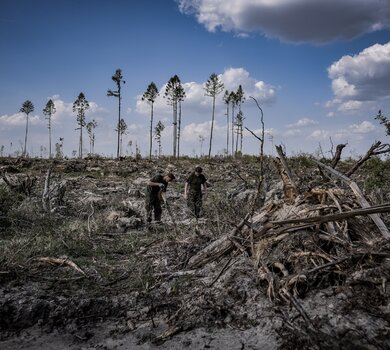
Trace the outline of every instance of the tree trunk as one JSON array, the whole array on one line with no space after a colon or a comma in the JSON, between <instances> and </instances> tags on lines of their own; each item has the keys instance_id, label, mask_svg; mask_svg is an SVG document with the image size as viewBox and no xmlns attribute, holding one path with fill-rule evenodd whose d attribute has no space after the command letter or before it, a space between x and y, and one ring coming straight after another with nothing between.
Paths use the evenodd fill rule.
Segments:
<instances>
[{"instance_id":1,"label":"tree trunk","mask_svg":"<svg viewBox=\"0 0 390 350\"><path fill-rule=\"evenodd\" d=\"M227 114L226 112L227 118L227 141L226 154L228 157L229 153L229 102L227 105Z\"/></svg>"},{"instance_id":2,"label":"tree trunk","mask_svg":"<svg viewBox=\"0 0 390 350\"><path fill-rule=\"evenodd\" d=\"M117 144L117 158L119 158L120 150L120 128L121 110L121 102L120 87L118 90L118 105L119 103L118 110L118 127Z\"/></svg>"},{"instance_id":3,"label":"tree trunk","mask_svg":"<svg viewBox=\"0 0 390 350\"><path fill-rule=\"evenodd\" d=\"M52 155L51 152L51 114L49 117L49 128L48 126L49 132L49 159L53 158L50 156Z\"/></svg>"},{"instance_id":4,"label":"tree trunk","mask_svg":"<svg viewBox=\"0 0 390 350\"><path fill-rule=\"evenodd\" d=\"M233 102L232 107L232 111L231 128L231 136L232 134L231 145L232 145L231 148L232 156L234 156L234 115L235 107Z\"/></svg>"},{"instance_id":5,"label":"tree trunk","mask_svg":"<svg viewBox=\"0 0 390 350\"><path fill-rule=\"evenodd\" d=\"M336 153L332 161L331 166L333 168L335 168L341 158L341 154L343 149L346 145L347 144L338 144L336 148Z\"/></svg>"},{"instance_id":6,"label":"tree trunk","mask_svg":"<svg viewBox=\"0 0 390 350\"><path fill-rule=\"evenodd\" d=\"M152 143L153 127L153 102L151 102L151 112L150 129L150 144L149 157L151 160L152 156Z\"/></svg>"},{"instance_id":7,"label":"tree trunk","mask_svg":"<svg viewBox=\"0 0 390 350\"><path fill-rule=\"evenodd\" d=\"M181 123L181 101L179 101L179 112L178 125L177 142L177 153L178 159L180 156L180 139Z\"/></svg>"},{"instance_id":8,"label":"tree trunk","mask_svg":"<svg viewBox=\"0 0 390 350\"><path fill-rule=\"evenodd\" d=\"M177 101L173 101L172 103L173 109L173 156L175 159L176 155L177 139Z\"/></svg>"},{"instance_id":9,"label":"tree trunk","mask_svg":"<svg viewBox=\"0 0 390 350\"><path fill-rule=\"evenodd\" d=\"M82 159L82 126L80 123L80 133L79 148L79 158Z\"/></svg>"},{"instance_id":10,"label":"tree trunk","mask_svg":"<svg viewBox=\"0 0 390 350\"><path fill-rule=\"evenodd\" d=\"M215 113L215 94L213 97L212 118L211 127L210 137L209 148L208 158L209 157L210 159L211 155L212 142L213 132L214 121Z\"/></svg>"},{"instance_id":11,"label":"tree trunk","mask_svg":"<svg viewBox=\"0 0 390 350\"><path fill-rule=\"evenodd\" d=\"M26 127L25 138L24 147L23 156L26 157L26 147L27 143L28 127L28 114L26 114Z\"/></svg>"}]
</instances>

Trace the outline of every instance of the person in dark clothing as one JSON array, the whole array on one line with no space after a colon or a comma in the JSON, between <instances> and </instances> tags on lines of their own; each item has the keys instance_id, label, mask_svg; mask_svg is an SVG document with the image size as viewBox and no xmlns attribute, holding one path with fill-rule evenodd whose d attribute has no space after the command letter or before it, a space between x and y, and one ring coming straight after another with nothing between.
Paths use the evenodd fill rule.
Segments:
<instances>
[{"instance_id":1,"label":"person in dark clothing","mask_svg":"<svg viewBox=\"0 0 390 350\"><path fill-rule=\"evenodd\" d=\"M187 200L187 204L189 208L192 212L196 218L199 218L203 202L203 198L207 193L206 177L201 173L203 172L202 168L198 166L192 174L188 178L185 183L184 196Z\"/></svg>"},{"instance_id":2,"label":"person in dark clothing","mask_svg":"<svg viewBox=\"0 0 390 350\"><path fill-rule=\"evenodd\" d=\"M152 220L152 212L154 212L154 218L156 222L160 222L161 220L162 209L161 204L165 202L162 193L167 191L166 190L169 182L174 181L175 177L171 172L165 175L158 174L151 178L146 187L145 200L145 206L147 213L147 221L149 224Z\"/></svg>"}]
</instances>

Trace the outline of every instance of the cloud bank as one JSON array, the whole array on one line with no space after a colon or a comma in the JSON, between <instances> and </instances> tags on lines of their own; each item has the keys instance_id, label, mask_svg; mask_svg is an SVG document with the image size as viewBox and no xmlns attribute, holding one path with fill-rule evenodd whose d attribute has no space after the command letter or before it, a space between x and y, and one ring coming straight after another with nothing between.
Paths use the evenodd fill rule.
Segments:
<instances>
[{"instance_id":1,"label":"cloud bank","mask_svg":"<svg viewBox=\"0 0 390 350\"><path fill-rule=\"evenodd\" d=\"M199 23L205 26L207 30L213 32L219 29L223 31L230 31L240 34L255 32L259 32L268 37L278 38L283 41L298 42L324 43L342 39L350 39L366 33L390 27L390 2L382 0L255 0L177 0L180 11L185 14L194 15Z\"/></svg>"}]
</instances>

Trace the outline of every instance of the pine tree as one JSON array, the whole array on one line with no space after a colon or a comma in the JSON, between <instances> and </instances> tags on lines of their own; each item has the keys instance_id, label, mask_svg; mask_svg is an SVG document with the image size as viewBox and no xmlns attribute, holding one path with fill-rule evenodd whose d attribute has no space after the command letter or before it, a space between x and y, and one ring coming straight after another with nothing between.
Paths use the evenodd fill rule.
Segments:
<instances>
[{"instance_id":1,"label":"pine tree","mask_svg":"<svg viewBox=\"0 0 390 350\"><path fill-rule=\"evenodd\" d=\"M56 111L55 105L53 101L50 98L43 110L43 114L45 115L48 122L49 138L49 158L52 158L51 145L51 124L52 116Z\"/></svg>"},{"instance_id":2,"label":"pine tree","mask_svg":"<svg viewBox=\"0 0 390 350\"><path fill-rule=\"evenodd\" d=\"M172 106L173 110L173 157L177 156L178 132L177 126L178 124L178 103L184 100L185 92L181 84L180 78L175 74L168 82L165 90L164 97L167 98L167 103ZM181 118L181 112L180 114L180 120Z\"/></svg>"},{"instance_id":3,"label":"pine tree","mask_svg":"<svg viewBox=\"0 0 390 350\"><path fill-rule=\"evenodd\" d=\"M240 138L240 151L242 152L243 129L243 122L244 118L241 107L242 107L242 102L243 104L245 99L244 94L244 92L241 85L240 84L235 94L235 102L238 107L239 110L235 120L235 124L237 128L236 151L235 149L236 154L238 151L238 141Z\"/></svg>"},{"instance_id":4,"label":"pine tree","mask_svg":"<svg viewBox=\"0 0 390 350\"><path fill-rule=\"evenodd\" d=\"M236 95L234 91L232 91L229 96L230 98L230 102L232 107L231 110L232 114L231 115L231 151L232 157L234 154L234 139L235 141L234 135L235 117L235 108L237 104L237 99Z\"/></svg>"},{"instance_id":5,"label":"pine tree","mask_svg":"<svg viewBox=\"0 0 390 350\"><path fill-rule=\"evenodd\" d=\"M212 97L213 101L212 108L212 114L211 127L210 136L209 151L208 156L210 159L211 155L212 141L213 137L213 133L215 114L215 104L216 96L222 92L224 88L224 84L223 83L215 73L212 73L206 83L204 88L206 97L207 96Z\"/></svg>"},{"instance_id":6,"label":"pine tree","mask_svg":"<svg viewBox=\"0 0 390 350\"><path fill-rule=\"evenodd\" d=\"M228 90L226 90L224 94L223 100L226 105L227 111L226 109L227 124L226 143L226 156L230 155L229 154L229 114L230 98L230 94Z\"/></svg>"},{"instance_id":7,"label":"pine tree","mask_svg":"<svg viewBox=\"0 0 390 350\"><path fill-rule=\"evenodd\" d=\"M150 160L152 156L152 150L153 144L152 146L153 132L153 119L154 107L154 103L156 99L159 94L157 87L154 82L151 82L148 86L146 91L145 91L143 95L142 100L147 102L151 107L150 128L150 140L149 155Z\"/></svg>"},{"instance_id":8,"label":"pine tree","mask_svg":"<svg viewBox=\"0 0 390 350\"><path fill-rule=\"evenodd\" d=\"M109 89L107 92L107 96L111 97L112 96L118 98L118 121L117 125L120 125L121 121L121 98L122 100L121 93L121 83L126 83L123 79L122 73L121 69L117 69L115 73L112 77L112 79L115 83L117 87L117 91L113 91ZM117 132L117 158L119 158L120 150L120 132L118 127L117 129L115 129Z\"/></svg>"},{"instance_id":9,"label":"pine tree","mask_svg":"<svg viewBox=\"0 0 390 350\"><path fill-rule=\"evenodd\" d=\"M19 111L26 114L26 125L25 138L24 145L23 156L25 157L27 153L26 149L27 145L28 127L28 120L29 114L33 112L34 111L34 107L33 103L29 100L26 100L22 105L22 106Z\"/></svg>"},{"instance_id":10,"label":"pine tree","mask_svg":"<svg viewBox=\"0 0 390 350\"><path fill-rule=\"evenodd\" d=\"M77 112L77 123L79 127L75 130L80 130L79 147L79 158L82 158L83 138L82 139L83 134L82 131L86 124L85 117L85 113L89 108L89 102L87 101L83 92L81 92L78 97L76 101L73 104L73 112Z\"/></svg>"}]
</instances>

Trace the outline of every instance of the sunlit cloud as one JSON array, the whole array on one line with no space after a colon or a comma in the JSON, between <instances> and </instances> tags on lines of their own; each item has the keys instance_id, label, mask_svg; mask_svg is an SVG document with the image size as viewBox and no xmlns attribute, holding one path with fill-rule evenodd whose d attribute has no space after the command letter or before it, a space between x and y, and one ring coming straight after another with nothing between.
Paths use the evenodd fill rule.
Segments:
<instances>
[{"instance_id":1,"label":"sunlit cloud","mask_svg":"<svg viewBox=\"0 0 390 350\"><path fill-rule=\"evenodd\" d=\"M360 110L365 107L369 107L382 102L390 100L390 42L384 45L376 44L363 50L358 54L353 56L347 55L331 65L328 69L328 73L329 77L332 81L332 88L334 95L334 99L327 102L326 107L330 108L335 107L342 112L347 112Z\"/></svg>"}]
</instances>

